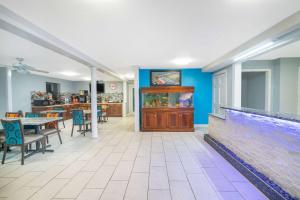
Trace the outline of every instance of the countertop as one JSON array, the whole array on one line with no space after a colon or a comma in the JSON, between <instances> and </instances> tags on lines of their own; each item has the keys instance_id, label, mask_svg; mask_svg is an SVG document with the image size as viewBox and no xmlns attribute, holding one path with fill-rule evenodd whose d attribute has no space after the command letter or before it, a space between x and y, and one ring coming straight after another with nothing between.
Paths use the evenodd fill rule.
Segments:
<instances>
[{"instance_id":1,"label":"countertop","mask_svg":"<svg viewBox=\"0 0 300 200\"><path fill-rule=\"evenodd\" d=\"M60 104L45 106L33 106L32 104L32 108L47 108L58 107L65 106L80 105L89 105L92 103L74 103L70 104ZM119 104L123 104L121 103L96 103L99 105L106 105Z\"/></svg>"},{"instance_id":2,"label":"countertop","mask_svg":"<svg viewBox=\"0 0 300 200\"><path fill-rule=\"evenodd\" d=\"M273 118L290 121L295 122L300 122L300 116L291 114L281 113L277 113L261 110L259 110L247 108L240 107L242 108L228 107L220 107L226 110L236 111L238 112L242 112L250 114L258 115L268 117Z\"/></svg>"}]
</instances>

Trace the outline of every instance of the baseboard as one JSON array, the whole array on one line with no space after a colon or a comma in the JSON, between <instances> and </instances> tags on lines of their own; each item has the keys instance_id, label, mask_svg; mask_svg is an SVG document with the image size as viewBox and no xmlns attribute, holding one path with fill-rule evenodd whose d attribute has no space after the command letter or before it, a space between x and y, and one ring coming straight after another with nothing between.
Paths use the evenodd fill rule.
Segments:
<instances>
[{"instance_id":1,"label":"baseboard","mask_svg":"<svg viewBox=\"0 0 300 200\"><path fill-rule=\"evenodd\" d=\"M272 181L266 176L262 173L258 171L252 166L248 163L244 161L240 158L233 152L224 145L213 138L210 135L206 134L204 136L204 140L209 144L221 155L234 167L250 181L256 187L270 199L273 200L297 200L297 198L293 197L287 192L278 185Z\"/></svg>"},{"instance_id":2,"label":"baseboard","mask_svg":"<svg viewBox=\"0 0 300 200\"><path fill-rule=\"evenodd\" d=\"M208 126L208 124L194 124L194 127L197 128L207 128Z\"/></svg>"}]
</instances>

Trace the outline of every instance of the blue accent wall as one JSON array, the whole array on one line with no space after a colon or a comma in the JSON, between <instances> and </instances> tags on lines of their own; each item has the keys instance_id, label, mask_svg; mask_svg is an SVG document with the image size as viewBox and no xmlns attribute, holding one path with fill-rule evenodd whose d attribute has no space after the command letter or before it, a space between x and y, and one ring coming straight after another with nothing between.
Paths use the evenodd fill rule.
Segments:
<instances>
[{"instance_id":1,"label":"blue accent wall","mask_svg":"<svg viewBox=\"0 0 300 200\"><path fill-rule=\"evenodd\" d=\"M181 70L182 74L182 86L192 86L195 88L194 99L194 105L195 111L194 124L208 124L208 114L212 112L212 73L204 72L203 73L201 69L183 69ZM150 87L150 69L140 69L139 72L139 87Z\"/></svg>"}]
</instances>

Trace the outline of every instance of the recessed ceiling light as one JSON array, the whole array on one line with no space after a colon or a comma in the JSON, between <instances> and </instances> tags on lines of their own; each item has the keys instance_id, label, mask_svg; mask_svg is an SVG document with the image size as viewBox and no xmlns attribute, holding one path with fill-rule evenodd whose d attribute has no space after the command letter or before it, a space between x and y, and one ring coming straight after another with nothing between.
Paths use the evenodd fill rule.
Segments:
<instances>
[{"instance_id":1,"label":"recessed ceiling light","mask_svg":"<svg viewBox=\"0 0 300 200\"><path fill-rule=\"evenodd\" d=\"M134 78L134 74L132 73L128 73L124 75L122 75L122 78L124 78L128 80L133 80Z\"/></svg>"},{"instance_id":2,"label":"recessed ceiling light","mask_svg":"<svg viewBox=\"0 0 300 200\"><path fill-rule=\"evenodd\" d=\"M91 77L83 77L82 79L86 81L91 81Z\"/></svg>"},{"instance_id":3,"label":"recessed ceiling light","mask_svg":"<svg viewBox=\"0 0 300 200\"><path fill-rule=\"evenodd\" d=\"M187 65L193 62L194 60L191 58L187 57L184 57L180 58L176 58L173 60L171 62L176 65Z\"/></svg>"},{"instance_id":4,"label":"recessed ceiling light","mask_svg":"<svg viewBox=\"0 0 300 200\"><path fill-rule=\"evenodd\" d=\"M69 71L64 71L62 72L59 73L66 76L78 76L79 74L80 73Z\"/></svg>"}]
</instances>

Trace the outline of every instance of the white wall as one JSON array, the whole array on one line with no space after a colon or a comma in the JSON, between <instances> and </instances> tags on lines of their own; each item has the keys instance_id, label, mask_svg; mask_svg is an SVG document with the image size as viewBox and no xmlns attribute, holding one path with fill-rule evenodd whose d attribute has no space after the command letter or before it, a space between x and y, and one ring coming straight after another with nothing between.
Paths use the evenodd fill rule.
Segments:
<instances>
[{"instance_id":1,"label":"white wall","mask_svg":"<svg viewBox=\"0 0 300 200\"><path fill-rule=\"evenodd\" d=\"M21 74L16 72L12 72L12 94L13 100L12 105L13 111L23 110L21 111L26 112L32 111L31 110L31 92L34 91L39 91L46 92L46 82L51 82L58 83L60 84L61 92L74 92L73 87L73 83L74 82L65 80L52 78L48 77L29 74Z\"/></svg>"}]
</instances>

